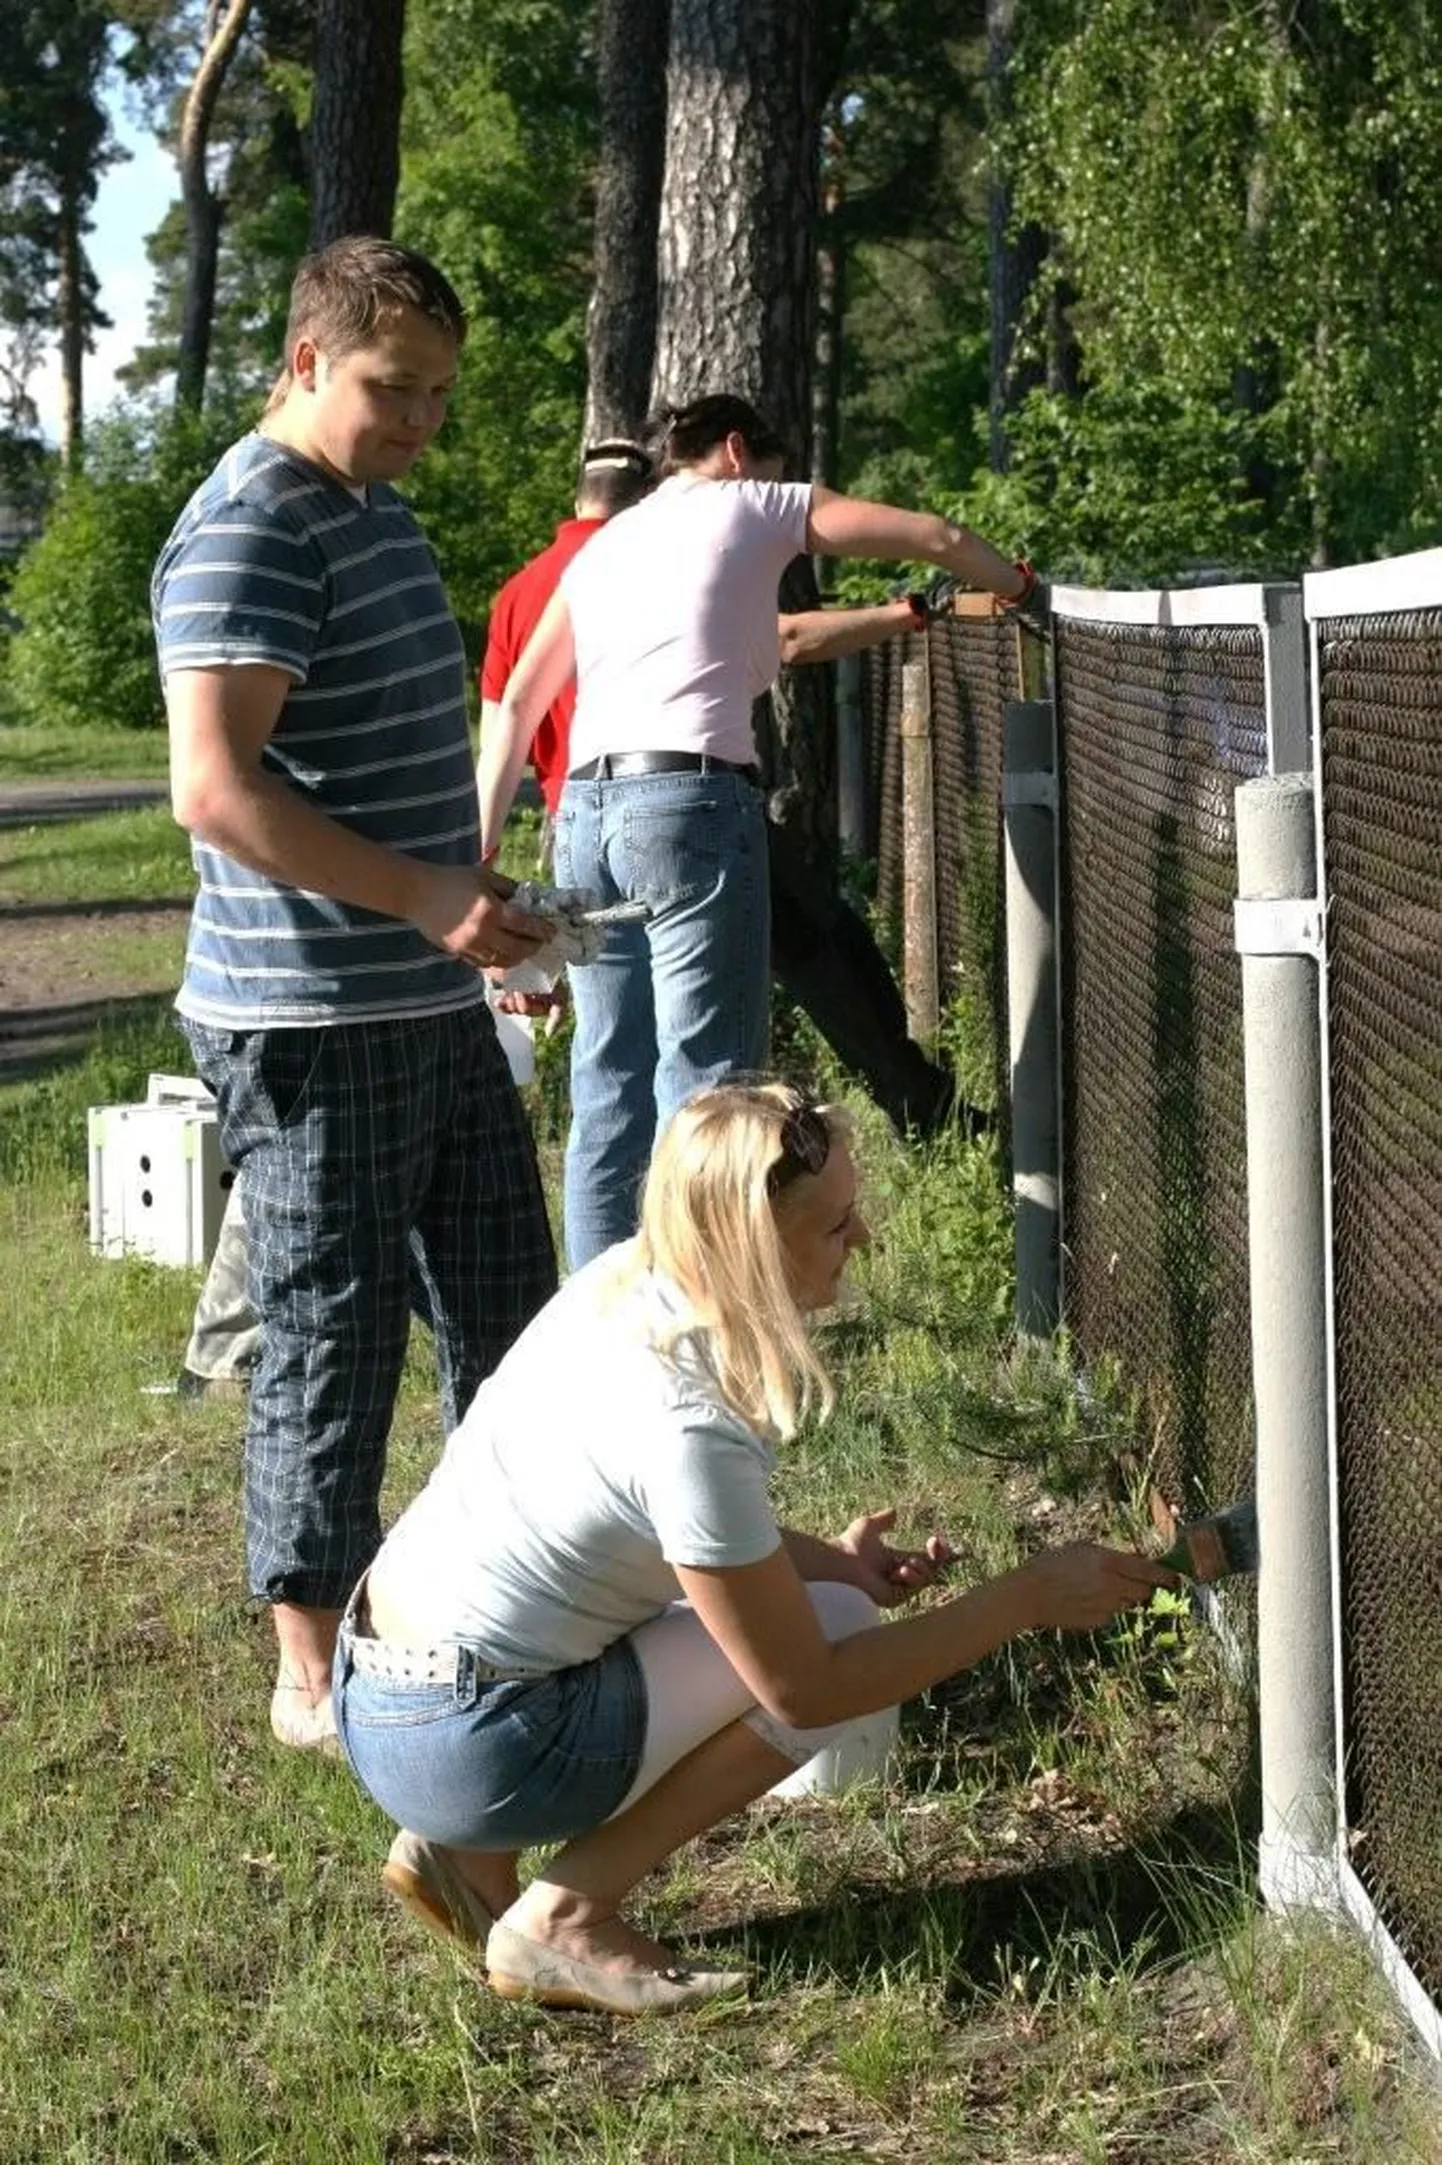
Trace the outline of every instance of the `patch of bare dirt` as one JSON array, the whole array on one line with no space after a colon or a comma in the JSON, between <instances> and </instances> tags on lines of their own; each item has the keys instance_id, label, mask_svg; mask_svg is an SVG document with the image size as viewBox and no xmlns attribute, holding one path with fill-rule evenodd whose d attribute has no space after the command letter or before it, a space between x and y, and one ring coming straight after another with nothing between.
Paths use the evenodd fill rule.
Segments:
<instances>
[{"instance_id":1,"label":"patch of bare dirt","mask_svg":"<svg viewBox=\"0 0 1442 2165\"><path fill-rule=\"evenodd\" d=\"M178 954L189 905L175 902L157 905L0 906L0 1077L11 1081L83 1052L98 1026L150 1011L174 993L178 979Z\"/></svg>"}]
</instances>

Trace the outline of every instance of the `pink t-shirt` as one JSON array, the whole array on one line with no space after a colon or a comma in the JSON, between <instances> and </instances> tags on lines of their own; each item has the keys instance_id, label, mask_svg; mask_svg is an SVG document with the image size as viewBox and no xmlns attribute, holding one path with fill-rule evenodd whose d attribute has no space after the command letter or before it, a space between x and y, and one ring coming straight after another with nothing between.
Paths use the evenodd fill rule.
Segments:
<instances>
[{"instance_id":1,"label":"pink t-shirt","mask_svg":"<svg viewBox=\"0 0 1442 2165\"><path fill-rule=\"evenodd\" d=\"M642 750L696 751L742 765L756 758L750 705L775 679L779 664L777 584L787 563L805 548L811 484L713 480L682 472L667 479L646 500L611 519L567 568L560 583L571 615L576 654L577 700L571 735L571 769L609 753Z\"/></svg>"}]
</instances>

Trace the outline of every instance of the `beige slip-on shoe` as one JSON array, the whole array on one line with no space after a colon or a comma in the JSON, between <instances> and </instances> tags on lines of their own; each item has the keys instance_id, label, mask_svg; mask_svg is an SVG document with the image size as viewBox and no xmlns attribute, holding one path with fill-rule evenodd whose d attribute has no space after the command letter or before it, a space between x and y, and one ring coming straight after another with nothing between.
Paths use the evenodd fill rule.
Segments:
<instances>
[{"instance_id":1,"label":"beige slip-on shoe","mask_svg":"<svg viewBox=\"0 0 1442 2165\"><path fill-rule=\"evenodd\" d=\"M447 1859L444 1850L404 1828L396 1834L380 1879L387 1890L427 1932L443 1943L469 1956L480 1955L495 1921L490 1910Z\"/></svg>"},{"instance_id":2,"label":"beige slip-on shoe","mask_svg":"<svg viewBox=\"0 0 1442 2165\"><path fill-rule=\"evenodd\" d=\"M746 1973L697 1970L678 1965L662 1970L612 1971L568 1957L497 1922L491 1929L485 1949L490 1986L501 1997L534 2001L544 2005L627 2015L674 2012L743 1991L749 1982Z\"/></svg>"}]
</instances>

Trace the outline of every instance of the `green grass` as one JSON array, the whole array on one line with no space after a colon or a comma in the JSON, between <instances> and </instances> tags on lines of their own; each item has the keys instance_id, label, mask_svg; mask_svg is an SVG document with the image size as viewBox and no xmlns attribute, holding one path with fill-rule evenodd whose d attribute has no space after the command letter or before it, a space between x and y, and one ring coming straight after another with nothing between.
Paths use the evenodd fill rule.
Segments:
<instances>
[{"instance_id":1,"label":"green grass","mask_svg":"<svg viewBox=\"0 0 1442 2165\"><path fill-rule=\"evenodd\" d=\"M167 773L168 740L164 729L141 732L95 729L59 730L11 720L0 711L0 788L23 781L102 780L165 780Z\"/></svg>"},{"instance_id":2,"label":"green grass","mask_svg":"<svg viewBox=\"0 0 1442 2165\"><path fill-rule=\"evenodd\" d=\"M0 1094L0 1843L0 2155L11 2165L575 2165L778 2165L784 2160L933 2158L952 2165L1420 2165L1442 2156L1442 2116L1360 1944L1319 1926L1282 1933L1255 1906L1248 1783L1249 1705L1208 1638L1174 1603L1089 1640L1024 1640L908 1709L894 1779L838 1803L764 1804L691 1846L644 1893L656 1928L754 1972L749 2006L639 2027L499 2003L387 1907L376 1881L390 1829L342 1768L278 1753L267 1741L270 1629L240 1590L238 1412L143 1395L140 1385L174 1373L196 1274L91 1258L85 1243L83 1107L140 1094L148 1067L175 1063L166 1021L103 1033L82 1062ZM779 1502L787 1516L824 1526L892 1500L912 1533L947 1526L972 1573L1004 1565L1038 1541L1134 1525L1106 1479L1111 1442L1095 1409L1079 1409L1062 1360L1009 1343L1008 1226L991 1149L950 1142L908 1154L857 1107L876 1238L852 1309L826 1336L844 1390L837 1418L783 1453ZM421 1343L409 1363L392 1445L388 1511L416 1489L439 1445L434 1381ZM80 869L90 823L65 846Z\"/></svg>"},{"instance_id":3,"label":"green grass","mask_svg":"<svg viewBox=\"0 0 1442 2165\"><path fill-rule=\"evenodd\" d=\"M47 822L0 831L0 893L6 900L29 901L158 903L189 898L195 890L187 837L175 822L167 805L155 805L72 821Z\"/></svg>"}]
</instances>

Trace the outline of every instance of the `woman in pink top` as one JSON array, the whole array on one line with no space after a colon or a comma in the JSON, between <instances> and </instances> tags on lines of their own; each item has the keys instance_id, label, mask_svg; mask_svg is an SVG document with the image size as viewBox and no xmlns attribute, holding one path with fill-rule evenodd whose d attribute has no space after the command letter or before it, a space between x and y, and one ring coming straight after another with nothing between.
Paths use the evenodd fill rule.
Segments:
<instances>
[{"instance_id":1,"label":"woman in pink top","mask_svg":"<svg viewBox=\"0 0 1442 2165\"><path fill-rule=\"evenodd\" d=\"M799 553L925 561L1013 603L1026 597L1033 577L968 530L941 517L848 498L816 484L782 482L782 442L744 399L714 394L670 414L659 450L660 484L647 499L611 520L569 567L516 668L483 752L480 787L485 840L499 835L539 719L574 673L577 689L568 774L555 824L557 881L650 906L646 922L612 928L600 958L573 973L572 1121L565 1172L565 1245L573 1268L634 1231L638 1191L658 1125L699 1087L764 1066L767 1039L769 918L765 813L755 760L751 707L778 673L777 589L784 566Z\"/></svg>"}]
</instances>

